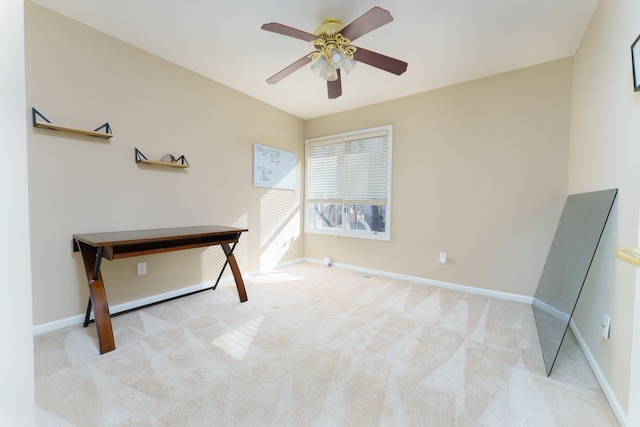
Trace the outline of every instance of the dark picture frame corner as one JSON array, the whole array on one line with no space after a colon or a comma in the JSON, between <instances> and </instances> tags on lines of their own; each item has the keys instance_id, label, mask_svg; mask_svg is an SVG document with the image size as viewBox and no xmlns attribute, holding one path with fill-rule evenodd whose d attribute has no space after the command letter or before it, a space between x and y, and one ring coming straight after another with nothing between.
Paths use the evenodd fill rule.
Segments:
<instances>
[{"instance_id":1,"label":"dark picture frame corner","mask_svg":"<svg viewBox=\"0 0 640 427\"><path fill-rule=\"evenodd\" d=\"M639 34L631 46L632 70L633 74L633 79L634 91L640 91L640 35Z\"/></svg>"}]
</instances>

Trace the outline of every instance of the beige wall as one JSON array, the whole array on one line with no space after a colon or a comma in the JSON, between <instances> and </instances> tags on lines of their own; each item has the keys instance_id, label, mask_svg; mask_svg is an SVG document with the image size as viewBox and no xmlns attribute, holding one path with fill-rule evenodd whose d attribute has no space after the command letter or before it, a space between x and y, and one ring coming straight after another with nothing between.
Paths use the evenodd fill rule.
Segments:
<instances>
[{"instance_id":1,"label":"beige wall","mask_svg":"<svg viewBox=\"0 0 640 427\"><path fill-rule=\"evenodd\" d=\"M216 223L250 228L236 251L242 271L247 272L304 256L319 259L329 255L335 262L528 296L534 294L566 194L615 187L620 188L618 202L576 314L577 324L622 409L640 408L640 373L629 365L640 366L640 328L633 329L636 270L612 257L615 244L638 246L639 181L638 175L640 95L632 92L628 47L640 31L632 18L640 13L640 6L631 0L602 1L575 59L565 59L335 115L303 121L26 1L26 118L34 106L55 123L88 129L109 121L115 136L108 142L27 127L34 323L41 324L83 313L88 294L79 256L70 252L72 233ZM301 184L296 191L259 189L252 186L253 143L268 145L295 152L302 163L303 139L388 124L394 125L391 242L384 242L301 234ZM223 257L216 249L179 252L104 263L103 271L112 305L214 279ZM184 154L193 167L182 171L134 164L134 146L153 159L167 153ZM605 342L597 336L603 313L612 315L612 339ZM441 251L449 252L449 264L434 271ZM136 276L135 263L147 261L149 274ZM630 420L640 420L640 414L630 410Z\"/></svg>"},{"instance_id":2,"label":"beige wall","mask_svg":"<svg viewBox=\"0 0 640 427\"><path fill-rule=\"evenodd\" d=\"M27 116L33 106L55 124L91 130L108 120L115 136L107 141L28 127L28 145L31 242L33 265L33 308L35 325L83 313L88 292L79 254L71 253L71 236L75 233L213 224L232 225L249 228L235 251L242 272L252 271L302 256L300 208L301 185L296 191L259 189L253 186L253 144L257 143L295 152L299 162L303 160L303 122L299 119L34 4L26 1L26 56ZM102 263L110 305L215 280L223 261L221 248L213 247ZM192 167L180 169L135 164L133 147L138 147L149 159L159 159L164 154L184 155ZM136 262L147 262L147 276L136 276Z\"/></svg>"},{"instance_id":3,"label":"beige wall","mask_svg":"<svg viewBox=\"0 0 640 427\"><path fill-rule=\"evenodd\" d=\"M611 0L600 2L575 57L575 68L569 176L569 191L579 192L602 188L619 187L618 199L613 212L613 221L603 237L602 255L594 261L594 274L590 275L575 316L580 331L624 411L629 411L628 425L640 425L640 354L640 335L638 320L634 321L640 307L636 290L637 269L614 258L616 245L637 247L640 201L640 94L633 91L630 55L630 45L640 32L640 3L634 0ZM611 338L607 341L600 337L600 324L603 314L611 315Z\"/></svg>"},{"instance_id":4,"label":"beige wall","mask_svg":"<svg viewBox=\"0 0 640 427\"><path fill-rule=\"evenodd\" d=\"M0 358L0 426L28 426L34 424L34 386L31 289L27 179L27 146L25 104L24 34L23 0L4 0L0 5L0 26L2 33L0 41L0 145L5 161L4 167L0 168L0 191L3 197L0 213L0 268L2 275L0 290L0 334L3 349Z\"/></svg>"},{"instance_id":5,"label":"beige wall","mask_svg":"<svg viewBox=\"0 0 640 427\"><path fill-rule=\"evenodd\" d=\"M305 236L305 256L313 258L331 257L335 262L527 296L534 295L566 195L571 88L572 59L565 59L343 113L310 120L305 123L305 134L308 138L388 124L393 125L393 154L391 242L384 242L310 235ZM439 252L448 252L449 262L444 268L427 273L439 264Z\"/></svg>"}]
</instances>

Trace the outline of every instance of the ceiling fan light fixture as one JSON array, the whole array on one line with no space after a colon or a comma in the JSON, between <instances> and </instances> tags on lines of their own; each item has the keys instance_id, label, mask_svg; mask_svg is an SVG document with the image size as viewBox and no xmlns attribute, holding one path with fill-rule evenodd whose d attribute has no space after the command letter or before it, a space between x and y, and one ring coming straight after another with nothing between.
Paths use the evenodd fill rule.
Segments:
<instances>
[{"instance_id":1,"label":"ceiling fan light fixture","mask_svg":"<svg viewBox=\"0 0 640 427\"><path fill-rule=\"evenodd\" d=\"M345 63L345 61L347 58L344 52L337 48L336 48L331 51L330 55L330 59L331 65L332 65L337 68L341 68Z\"/></svg>"},{"instance_id":2,"label":"ceiling fan light fixture","mask_svg":"<svg viewBox=\"0 0 640 427\"><path fill-rule=\"evenodd\" d=\"M348 74L352 71L357 63L358 62L348 57L346 57L343 65L341 68Z\"/></svg>"},{"instance_id":3,"label":"ceiling fan light fixture","mask_svg":"<svg viewBox=\"0 0 640 427\"><path fill-rule=\"evenodd\" d=\"M333 81L337 80L338 76L336 67L330 64L327 64L325 68L323 76L326 81Z\"/></svg>"},{"instance_id":4,"label":"ceiling fan light fixture","mask_svg":"<svg viewBox=\"0 0 640 427\"><path fill-rule=\"evenodd\" d=\"M317 60L311 67L311 68L315 75L319 77L323 77L327 63L326 59L324 56L320 56Z\"/></svg>"},{"instance_id":5,"label":"ceiling fan light fixture","mask_svg":"<svg viewBox=\"0 0 640 427\"><path fill-rule=\"evenodd\" d=\"M350 40L344 37L339 33L330 32L321 34L318 39L311 41L317 50L309 55L311 59L316 61L311 67L314 73L328 81L332 81L337 80L337 69L344 68L347 73L351 71L356 63L353 59L354 52L356 51L356 47L349 44Z\"/></svg>"}]
</instances>

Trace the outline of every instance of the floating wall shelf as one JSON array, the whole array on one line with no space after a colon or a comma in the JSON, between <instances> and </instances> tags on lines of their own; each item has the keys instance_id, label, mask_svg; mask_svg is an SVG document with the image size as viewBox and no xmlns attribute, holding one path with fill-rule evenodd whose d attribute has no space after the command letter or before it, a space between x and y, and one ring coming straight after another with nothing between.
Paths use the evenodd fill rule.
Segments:
<instances>
[{"instance_id":1,"label":"floating wall shelf","mask_svg":"<svg viewBox=\"0 0 640 427\"><path fill-rule=\"evenodd\" d=\"M109 139L113 136L108 122L92 131L72 128L58 125L51 123L50 121L34 108L32 108L32 119L34 127L42 128L60 131L105 139ZM45 121L44 123L36 121L38 116ZM101 130L105 130L102 133Z\"/></svg>"},{"instance_id":2,"label":"floating wall shelf","mask_svg":"<svg viewBox=\"0 0 640 427\"><path fill-rule=\"evenodd\" d=\"M181 168L186 168L190 167L184 155L179 156L174 162L166 162L160 161L148 160L146 156L135 147L135 159L136 163L142 163L146 164L163 166Z\"/></svg>"}]
</instances>

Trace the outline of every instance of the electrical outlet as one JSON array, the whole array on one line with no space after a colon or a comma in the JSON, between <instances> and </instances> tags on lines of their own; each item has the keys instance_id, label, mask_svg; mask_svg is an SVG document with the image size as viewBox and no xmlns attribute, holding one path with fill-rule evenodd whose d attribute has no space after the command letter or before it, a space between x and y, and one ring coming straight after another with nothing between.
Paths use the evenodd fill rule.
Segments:
<instances>
[{"instance_id":1,"label":"electrical outlet","mask_svg":"<svg viewBox=\"0 0 640 427\"><path fill-rule=\"evenodd\" d=\"M147 272L147 267L146 262L142 262L137 264L137 275L145 275Z\"/></svg>"},{"instance_id":2,"label":"electrical outlet","mask_svg":"<svg viewBox=\"0 0 640 427\"><path fill-rule=\"evenodd\" d=\"M602 335L605 339L609 339L610 337L610 318L606 313L603 317L603 320L601 325L602 329L601 331Z\"/></svg>"},{"instance_id":3,"label":"electrical outlet","mask_svg":"<svg viewBox=\"0 0 640 427\"><path fill-rule=\"evenodd\" d=\"M448 259L448 255L447 252L440 252L440 264L446 264Z\"/></svg>"}]
</instances>

